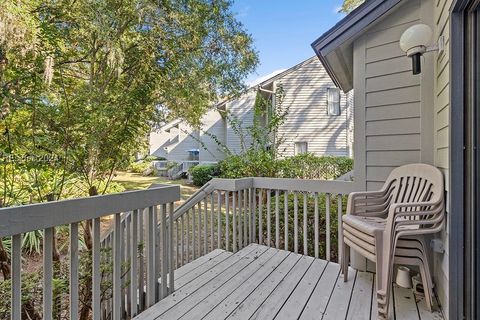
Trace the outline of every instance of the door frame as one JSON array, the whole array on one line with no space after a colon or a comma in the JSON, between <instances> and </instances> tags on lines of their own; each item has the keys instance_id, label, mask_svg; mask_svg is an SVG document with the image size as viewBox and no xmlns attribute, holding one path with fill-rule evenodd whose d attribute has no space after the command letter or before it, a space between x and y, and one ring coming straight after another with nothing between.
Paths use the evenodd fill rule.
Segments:
<instances>
[{"instance_id":1,"label":"door frame","mask_svg":"<svg viewBox=\"0 0 480 320\"><path fill-rule=\"evenodd\" d=\"M449 203L449 306L449 319L476 319L480 313L479 296L476 289L480 284L477 274L480 260L480 255L475 253L480 247L480 225L475 213L478 206L475 200L480 188L477 172L480 168L478 161L479 150L474 148L479 140L478 133L479 116L477 110L479 96L477 87L473 87L478 81L477 75L468 70L479 70L480 58L477 50L473 50L474 45L478 50L479 43L478 36L474 39L471 32L472 8L476 10L480 7L480 0L454 0L450 12L451 29L450 40L450 100L451 104L450 113L450 157L449 176L450 180ZM479 24L477 20L477 30Z\"/></svg>"}]
</instances>

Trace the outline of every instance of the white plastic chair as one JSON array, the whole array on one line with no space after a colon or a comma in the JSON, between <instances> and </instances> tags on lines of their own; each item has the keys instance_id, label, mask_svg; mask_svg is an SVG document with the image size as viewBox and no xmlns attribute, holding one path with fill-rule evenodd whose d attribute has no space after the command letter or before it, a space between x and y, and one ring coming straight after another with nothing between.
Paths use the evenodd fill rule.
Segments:
<instances>
[{"instance_id":1,"label":"white plastic chair","mask_svg":"<svg viewBox=\"0 0 480 320\"><path fill-rule=\"evenodd\" d=\"M423 239L423 235L436 233L442 230L444 223L444 185L442 173L435 167L425 164L409 164L393 170L381 190L373 192L356 192L349 195L347 207L347 215L343 216L342 263L342 270L344 274L344 281L348 280L349 247L353 249L376 263L376 274L378 313L380 319L387 319L394 263L417 264L420 268L425 288L427 305L431 310L432 298L432 285L427 250Z\"/></svg>"}]
</instances>

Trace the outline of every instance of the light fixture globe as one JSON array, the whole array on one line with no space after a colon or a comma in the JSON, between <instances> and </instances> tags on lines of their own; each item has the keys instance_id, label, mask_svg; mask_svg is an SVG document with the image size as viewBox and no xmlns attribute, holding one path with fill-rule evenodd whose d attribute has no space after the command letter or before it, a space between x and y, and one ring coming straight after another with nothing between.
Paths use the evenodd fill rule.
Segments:
<instances>
[{"instance_id":1,"label":"light fixture globe","mask_svg":"<svg viewBox=\"0 0 480 320\"><path fill-rule=\"evenodd\" d=\"M424 24L417 24L410 27L404 31L400 38L399 44L401 49L405 52L408 57L411 57L412 61L412 71L414 75L421 74L421 57L427 50L427 48L430 43L432 36L432 30L428 25Z\"/></svg>"},{"instance_id":2,"label":"light fixture globe","mask_svg":"<svg viewBox=\"0 0 480 320\"><path fill-rule=\"evenodd\" d=\"M407 53L408 56L411 56L417 53L424 53L427 47L430 43L432 36L432 29L428 25L424 24L417 24L412 26L405 30L400 39L399 45L402 50Z\"/></svg>"}]
</instances>

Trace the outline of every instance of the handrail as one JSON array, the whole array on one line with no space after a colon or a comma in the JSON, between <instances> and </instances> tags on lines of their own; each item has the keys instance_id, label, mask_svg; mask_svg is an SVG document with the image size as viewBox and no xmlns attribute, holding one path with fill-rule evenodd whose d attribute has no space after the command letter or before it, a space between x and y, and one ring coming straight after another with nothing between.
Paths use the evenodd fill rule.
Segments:
<instances>
[{"instance_id":1,"label":"handrail","mask_svg":"<svg viewBox=\"0 0 480 320\"><path fill-rule=\"evenodd\" d=\"M187 200L174 210L174 219L176 219L182 215L187 211L190 209L200 201L202 200L208 195L215 189L215 185L210 182L208 182L198 190L192 195Z\"/></svg>"},{"instance_id":2,"label":"handrail","mask_svg":"<svg viewBox=\"0 0 480 320\"><path fill-rule=\"evenodd\" d=\"M174 292L173 220L171 218L167 229L167 217L173 216L174 202L180 200L180 186L164 186L150 189L84 198L59 201L0 209L0 237L11 236L11 300L10 317L14 320L20 320L22 316L22 259L22 239L24 233L38 230L43 232L43 280L42 287L43 307L41 311L43 319L53 319L55 305L60 302L62 311L68 309L71 319L76 319L79 313L80 305L83 301L79 295L85 289L80 287L79 271L81 266L91 269L91 279L86 299L91 300L92 319L129 319ZM67 261L69 265L69 297L58 303L54 289L54 266L53 255L55 244L56 227L65 226L69 226L68 239L69 249ZM100 233L105 222L114 224L112 230L106 238L102 240ZM79 249L80 236L88 234L90 238L84 249ZM80 251L91 256L91 263L81 258ZM105 271L104 266L110 266L109 271ZM106 285L108 294L102 291Z\"/></svg>"},{"instance_id":3,"label":"handrail","mask_svg":"<svg viewBox=\"0 0 480 320\"><path fill-rule=\"evenodd\" d=\"M63 200L45 203L40 203L14 207L0 208L0 237L4 237L8 236L82 221L96 218L115 213L131 211L135 209L149 207L161 203L167 203L177 201L180 197L180 186L166 186L164 187L143 190L129 191L113 194Z\"/></svg>"}]
</instances>

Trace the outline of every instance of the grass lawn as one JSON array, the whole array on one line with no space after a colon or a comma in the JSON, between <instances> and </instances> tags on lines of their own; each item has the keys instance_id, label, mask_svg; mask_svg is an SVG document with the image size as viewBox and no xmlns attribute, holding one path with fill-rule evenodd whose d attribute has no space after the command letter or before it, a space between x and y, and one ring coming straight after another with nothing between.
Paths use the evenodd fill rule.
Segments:
<instances>
[{"instance_id":1,"label":"grass lawn","mask_svg":"<svg viewBox=\"0 0 480 320\"><path fill-rule=\"evenodd\" d=\"M159 184L180 185L181 189L181 196L183 202L190 197L194 193L198 190L198 187L188 184L186 179L174 180L168 180L166 177L150 176L147 177L137 173L124 172L118 171L113 181L114 181L123 185L126 190L137 190L144 189L148 188L151 184Z\"/></svg>"}]
</instances>

